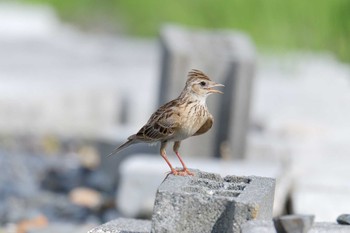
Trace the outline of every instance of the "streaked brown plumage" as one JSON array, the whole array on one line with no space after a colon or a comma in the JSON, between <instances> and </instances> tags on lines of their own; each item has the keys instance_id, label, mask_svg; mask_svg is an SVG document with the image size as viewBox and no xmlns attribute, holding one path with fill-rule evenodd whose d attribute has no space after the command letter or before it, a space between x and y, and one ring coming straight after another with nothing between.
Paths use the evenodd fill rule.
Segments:
<instances>
[{"instance_id":1,"label":"streaked brown plumage","mask_svg":"<svg viewBox=\"0 0 350 233\"><path fill-rule=\"evenodd\" d=\"M162 106L154 113L151 116L147 123L135 134L130 136L126 142L114 150L110 155L117 153L123 149L133 144L143 142L148 143L161 142L160 153L171 169L171 174L178 175L193 175L187 168L178 152L180 146L180 142L188 137L200 135L205 133L212 127L214 119L208 110L206 103L206 99L209 94L216 93L223 93L212 88L214 87L223 86L210 80L203 72L193 69L188 74L188 79L184 88L179 97L169 102ZM172 166L167 158L165 149L167 144L167 142L174 141L173 149L184 168L181 170L175 170Z\"/></svg>"}]
</instances>

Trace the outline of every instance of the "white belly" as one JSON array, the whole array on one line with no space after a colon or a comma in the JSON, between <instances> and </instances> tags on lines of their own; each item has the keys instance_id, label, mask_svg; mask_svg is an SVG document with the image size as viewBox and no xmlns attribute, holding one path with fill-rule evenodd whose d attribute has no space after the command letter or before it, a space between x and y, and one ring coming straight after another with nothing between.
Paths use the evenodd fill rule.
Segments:
<instances>
[{"instance_id":1,"label":"white belly","mask_svg":"<svg viewBox=\"0 0 350 233\"><path fill-rule=\"evenodd\" d=\"M170 141L180 141L185 139L194 135L206 121L208 119L201 117L203 118L198 118L198 120L193 124L187 127L185 127L179 130Z\"/></svg>"}]
</instances>

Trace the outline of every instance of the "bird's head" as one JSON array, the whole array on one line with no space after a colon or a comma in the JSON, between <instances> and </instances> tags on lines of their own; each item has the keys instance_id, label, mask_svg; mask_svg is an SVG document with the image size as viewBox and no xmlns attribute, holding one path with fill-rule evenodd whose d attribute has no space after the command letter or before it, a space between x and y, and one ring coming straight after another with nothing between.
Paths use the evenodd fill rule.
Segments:
<instances>
[{"instance_id":1,"label":"bird's head","mask_svg":"<svg viewBox=\"0 0 350 233\"><path fill-rule=\"evenodd\" d=\"M202 72L198 70L192 69L188 74L188 78L184 91L195 95L199 97L206 97L213 93L217 93L222 94L224 93L220 91L213 88L217 87L223 87L224 85L211 81L207 75L206 75Z\"/></svg>"}]
</instances>

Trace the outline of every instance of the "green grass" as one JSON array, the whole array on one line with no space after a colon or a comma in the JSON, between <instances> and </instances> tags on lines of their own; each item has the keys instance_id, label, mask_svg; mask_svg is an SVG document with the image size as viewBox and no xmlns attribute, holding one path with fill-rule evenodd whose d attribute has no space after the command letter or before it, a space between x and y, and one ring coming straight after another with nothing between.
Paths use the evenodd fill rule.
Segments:
<instances>
[{"instance_id":1,"label":"green grass","mask_svg":"<svg viewBox=\"0 0 350 233\"><path fill-rule=\"evenodd\" d=\"M84 28L96 29L101 28L120 31L133 35L145 37L153 37L157 35L160 26L166 22L170 22L205 28L229 28L241 30L249 34L260 48L277 49L304 49L318 51L333 51L341 60L350 61L350 0L344 0L21 0L25 2L50 4L55 8L63 20L74 22Z\"/></svg>"}]
</instances>

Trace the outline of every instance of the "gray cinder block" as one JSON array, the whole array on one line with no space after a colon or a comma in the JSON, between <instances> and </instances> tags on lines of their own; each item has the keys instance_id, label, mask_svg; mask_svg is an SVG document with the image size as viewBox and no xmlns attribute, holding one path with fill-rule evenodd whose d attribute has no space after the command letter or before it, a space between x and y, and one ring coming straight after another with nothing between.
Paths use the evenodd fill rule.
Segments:
<instances>
[{"instance_id":1,"label":"gray cinder block","mask_svg":"<svg viewBox=\"0 0 350 233\"><path fill-rule=\"evenodd\" d=\"M149 233L151 230L151 222L148 220L126 219L128 218L120 218L106 223L90 230L88 233Z\"/></svg>"},{"instance_id":2,"label":"gray cinder block","mask_svg":"<svg viewBox=\"0 0 350 233\"><path fill-rule=\"evenodd\" d=\"M271 220L274 195L275 180L270 178L257 177L253 176L247 177L230 176L222 177L218 174L202 172L198 170L192 170L196 176L187 176L183 177L168 175L159 188L156 195L155 205L152 218L152 232L160 233L161 232L204 232L240 232L240 225L249 220L259 219L260 220Z\"/></svg>"}]
</instances>

